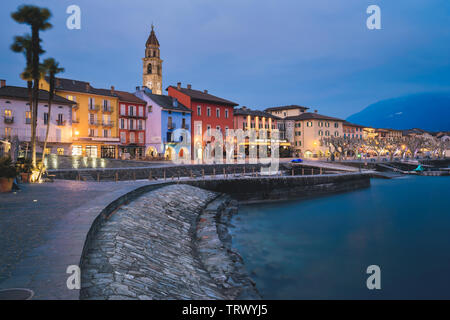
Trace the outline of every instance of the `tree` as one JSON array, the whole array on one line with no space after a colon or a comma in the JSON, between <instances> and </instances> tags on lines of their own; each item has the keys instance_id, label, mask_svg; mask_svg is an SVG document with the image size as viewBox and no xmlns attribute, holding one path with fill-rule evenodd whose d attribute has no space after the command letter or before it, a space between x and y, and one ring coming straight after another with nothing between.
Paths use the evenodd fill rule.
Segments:
<instances>
[{"instance_id":1,"label":"tree","mask_svg":"<svg viewBox=\"0 0 450 320\"><path fill-rule=\"evenodd\" d=\"M405 153L408 151L410 152L412 157L414 158L421 149L427 146L427 138L421 135L412 135L414 136L410 136L405 139L405 144L406 148Z\"/></svg>"},{"instance_id":2,"label":"tree","mask_svg":"<svg viewBox=\"0 0 450 320\"><path fill-rule=\"evenodd\" d=\"M49 79L48 107L47 127L46 132L43 149L42 156L42 164L40 168L38 179L39 181L42 174L43 166L45 158L48 138L50 126L51 118L51 110L52 102L54 97L55 89L55 75L59 73L64 72L64 68L59 67L59 63L52 58L47 58L49 59L44 60L42 67L44 74L47 74Z\"/></svg>"},{"instance_id":3,"label":"tree","mask_svg":"<svg viewBox=\"0 0 450 320\"><path fill-rule=\"evenodd\" d=\"M386 142L385 150L389 152L390 161L392 161L395 154L401 150L401 147L403 143L403 139L401 138L391 137L393 138L386 138Z\"/></svg>"},{"instance_id":4,"label":"tree","mask_svg":"<svg viewBox=\"0 0 450 320\"><path fill-rule=\"evenodd\" d=\"M52 26L48 21L51 16L50 12L48 9L30 5L24 5L19 7L17 11L11 14L12 17L17 23L30 25L31 29L31 63L30 68L27 69L30 73L33 80L32 99L32 118L31 131L32 159L32 166L36 169L36 133L39 95L40 65L39 60L42 49L41 50L39 33L52 27Z\"/></svg>"},{"instance_id":5,"label":"tree","mask_svg":"<svg viewBox=\"0 0 450 320\"><path fill-rule=\"evenodd\" d=\"M370 139L369 138L366 142L366 146L367 145L369 149L377 154L377 159L379 162L381 154L385 151L388 144L388 139L384 138L375 137Z\"/></svg>"}]
</instances>

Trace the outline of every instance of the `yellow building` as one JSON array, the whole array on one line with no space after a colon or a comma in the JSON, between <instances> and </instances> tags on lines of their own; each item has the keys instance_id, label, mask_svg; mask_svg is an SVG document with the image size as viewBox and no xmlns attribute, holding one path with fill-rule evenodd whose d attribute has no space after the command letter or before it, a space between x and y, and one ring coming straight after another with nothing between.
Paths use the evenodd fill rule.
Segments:
<instances>
[{"instance_id":1,"label":"yellow building","mask_svg":"<svg viewBox=\"0 0 450 320\"><path fill-rule=\"evenodd\" d=\"M321 115L317 113L311 113L307 112L299 115L285 118L285 121L292 122L294 129L294 156L298 156L308 158L317 158L324 157L329 155L328 147L321 145L321 138L327 138L332 136L337 137L343 137L343 128L344 120L327 116Z\"/></svg>"},{"instance_id":2,"label":"yellow building","mask_svg":"<svg viewBox=\"0 0 450 320\"><path fill-rule=\"evenodd\" d=\"M114 91L114 86L109 89L98 89L91 86L89 82L80 81L68 79L56 78L55 85L56 94L77 103L72 109L72 119L73 141L71 154L75 156L84 156L98 158L117 158L118 154L118 146L120 142L118 131L118 97ZM49 90L49 84L46 80L41 81L41 89Z\"/></svg>"}]
</instances>

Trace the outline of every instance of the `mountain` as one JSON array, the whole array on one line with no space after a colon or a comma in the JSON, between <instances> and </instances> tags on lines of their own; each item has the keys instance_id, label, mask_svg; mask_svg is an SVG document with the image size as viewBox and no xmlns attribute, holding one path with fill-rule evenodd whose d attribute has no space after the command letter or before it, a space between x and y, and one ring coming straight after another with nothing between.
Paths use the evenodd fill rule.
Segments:
<instances>
[{"instance_id":1,"label":"mountain","mask_svg":"<svg viewBox=\"0 0 450 320\"><path fill-rule=\"evenodd\" d=\"M380 101L370 105L361 111L348 117L347 121L358 124L372 127L383 128L401 129L420 128L429 131L450 131L450 93L419 93Z\"/></svg>"}]
</instances>

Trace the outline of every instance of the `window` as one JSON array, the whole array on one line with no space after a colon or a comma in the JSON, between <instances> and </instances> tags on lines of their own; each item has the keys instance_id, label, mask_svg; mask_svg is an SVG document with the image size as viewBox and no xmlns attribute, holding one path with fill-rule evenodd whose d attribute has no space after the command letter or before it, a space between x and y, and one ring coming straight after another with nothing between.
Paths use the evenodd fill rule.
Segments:
<instances>
[{"instance_id":1,"label":"window","mask_svg":"<svg viewBox=\"0 0 450 320\"><path fill-rule=\"evenodd\" d=\"M120 135L120 141L122 144L126 144L126 132L121 132Z\"/></svg>"},{"instance_id":2,"label":"window","mask_svg":"<svg viewBox=\"0 0 450 320\"><path fill-rule=\"evenodd\" d=\"M125 129L125 119L120 119L120 129Z\"/></svg>"},{"instance_id":3,"label":"window","mask_svg":"<svg viewBox=\"0 0 450 320\"><path fill-rule=\"evenodd\" d=\"M108 130L106 129L103 130L103 135L105 138L108 137Z\"/></svg>"},{"instance_id":4,"label":"window","mask_svg":"<svg viewBox=\"0 0 450 320\"><path fill-rule=\"evenodd\" d=\"M217 133L221 132L220 126L216 126L216 133Z\"/></svg>"},{"instance_id":5,"label":"window","mask_svg":"<svg viewBox=\"0 0 450 320\"><path fill-rule=\"evenodd\" d=\"M86 156L88 157L92 157L96 158L98 153L97 146L87 145L86 148Z\"/></svg>"},{"instance_id":6,"label":"window","mask_svg":"<svg viewBox=\"0 0 450 320\"><path fill-rule=\"evenodd\" d=\"M131 132L129 136L130 140L130 143L135 143L135 133L133 132Z\"/></svg>"},{"instance_id":7,"label":"window","mask_svg":"<svg viewBox=\"0 0 450 320\"><path fill-rule=\"evenodd\" d=\"M135 106L129 106L129 116L135 116Z\"/></svg>"},{"instance_id":8,"label":"window","mask_svg":"<svg viewBox=\"0 0 450 320\"><path fill-rule=\"evenodd\" d=\"M336 130L334 134L337 138L339 136L339 132L337 131Z\"/></svg>"},{"instance_id":9,"label":"window","mask_svg":"<svg viewBox=\"0 0 450 320\"><path fill-rule=\"evenodd\" d=\"M134 122L135 121L131 120L129 122L129 128L130 130L134 130Z\"/></svg>"},{"instance_id":10,"label":"window","mask_svg":"<svg viewBox=\"0 0 450 320\"><path fill-rule=\"evenodd\" d=\"M326 131L325 132L325 136L330 136L330 132L328 130Z\"/></svg>"},{"instance_id":11,"label":"window","mask_svg":"<svg viewBox=\"0 0 450 320\"><path fill-rule=\"evenodd\" d=\"M321 130L319 130L318 134L320 135L318 136L323 136L323 131Z\"/></svg>"},{"instance_id":12,"label":"window","mask_svg":"<svg viewBox=\"0 0 450 320\"><path fill-rule=\"evenodd\" d=\"M227 108L225 111L225 118L228 118L229 116L229 112Z\"/></svg>"},{"instance_id":13,"label":"window","mask_svg":"<svg viewBox=\"0 0 450 320\"><path fill-rule=\"evenodd\" d=\"M144 133L140 132L138 136L138 142L140 143L144 143Z\"/></svg>"},{"instance_id":14,"label":"window","mask_svg":"<svg viewBox=\"0 0 450 320\"><path fill-rule=\"evenodd\" d=\"M152 111L152 107L150 104L148 107L148 112L151 113Z\"/></svg>"},{"instance_id":15,"label":"window","mask_svg":"<svg viewBox=\"0 0 450 320\"><path fill-rule=\"evenodd\" d=\"M337 128L339 127L339 123L334 123L334 127Z\"/></svg>"},{"instance_id":16,"label":"window","mask_svg":"<svg viewBox=\"0 0 450 320\"><path fill-rule=\"evenodd\" d=\"M57 154L60 155L64 155L64 148L57 148Z\"/></svg>"},{"instance_id":17,"label":"window","mask_svg":"<svg viewBox=\"0 0 450 320\"><path fill-rule=\"evenodd\" d=\"M142 120L138 120L138 130L142 130L143 126L142 125Z\"/></svg>"},{"instance_id":18,"label":"window","mask_svg":"<svg viewBox=\"0 0 450 320\"><path fill-rule=\"evenodd\" d=\"M228 136L228 132L229 128L227 125L225 128L225 135Z\"/></svg>"},{"instance_id":19,"label":"window","mask_svg":"<svg viewBox=\"0 0 450 320\"><path fill-rule=\"evenodd\" d=\"M310 121L307 122L307 127L312 127L313 125L314 124Z\"/></svg>"},{"instance_id":20,"label":"window","mask_svg":"<svg viewBox=\"0 0 450 320\"><path fill-rule=\"evenodd\" d=\"M207 107L207 116L210 117L211 115L211 111L210 107Z\"/></svg>"},{"instance_id":21,"label":"window","mask_svg":"<svg viewBox=\"0 0 450 320\"><path fill-rule=\"evenodd\" d=\"M82 146L80 145L73 145L72 148L72 156L81 156L82 154Z\"/></svg>"},{"instance_id":22,"label":"window","mask_svg":"<svg viewBox=\"0 0 450 320\"><path fill-rule=\"evenodd\" d=\"M25 121L26 119L25 123L27 124L31 124L31 111L26 111L25 114Z\"/></svg>"},{"instance_id":23,"label":"window","mask_svg":"<svg viewBox=\"0 0 450 320\"><path fill-rule=\"evenodd\" d=\"M67 99L71 101L75 101L76 103L76 96L68 95L67 94Z\"/></svg>"},{"instance_id":24,"label":"window","mask_svg":"<svg viewBox=\"0 0 450 320\"><path fill-rule=\"evenodd\" d=\"M89 129L89 137L94 137L95 135L95 130L93 129Z\"/></svg>"},{"instance_id":25,"label":"window","mask_svg":"<svg viewBox=\"0 0 450 320\"><path fill-rule=\"evenodd\" d=\"M168 129L173 129L172 117L170 115L168 118Z\"/></svg>"},{"instance_id":26,"label":"window","mask_svg":"<svg viewBox=\"0 0 450 320\"><path fill-rule=\"evenodd\" d=\"M330 123L328 122L326 122L325 125L326 127L330 127Z\"/></svg>"},{"instance_id":27,"label":"window","mask_svg":"<svg viewBox=\"0 0 450 320\"><path fill-rule=\"evenodd\" d=\"M210 136L211 134L211 126L209 125L207 125L207 135Z\"/></svg>"},{"instance_id":28,"label":"window","mask_svg":"<svg viewBox=\"0 0 450 320\"><path fill-rule=\"evenodd\" d=\"M197 115L200 116L201 116L201 107L199 104L197 107Z\"/></svg>"},{"instance_id":29,"label":"window","mask_svg":"<svg viewBox=\"0 0 450 320\"><path fill-rule=\"evenodd\" d=\"M323 122L321 120L318 124L319 127L322 127L323 126Z\"/></svg>"},{"instance_id":30,"label":"window","mask_svg":"<svg viewBox=\"0 0 450 320\"><path fill-rule=\"evenodd\" d=\"M219 118L220 118L220 109L218 108L216 108L216 117Z\"/></svg>"},{"instance_id":31,"label":"window","mask_svg":"<svg viewBox=\"0 0 450 320\"><path fill-rule=\"evenodd\" d=\"M47 124L48 122L48 113L44 113L44 124Z\"/></svg>"},{"instance_id":32,"label":"window","mask_svg":"<svg viewBox=\"0 0 450 320\"><path fill-rule=\"evenodd\" d=\"M115 146L101 146L101 157L104 158L115 158L115 150L116 150Z\"/></svg>"}]
</instances>

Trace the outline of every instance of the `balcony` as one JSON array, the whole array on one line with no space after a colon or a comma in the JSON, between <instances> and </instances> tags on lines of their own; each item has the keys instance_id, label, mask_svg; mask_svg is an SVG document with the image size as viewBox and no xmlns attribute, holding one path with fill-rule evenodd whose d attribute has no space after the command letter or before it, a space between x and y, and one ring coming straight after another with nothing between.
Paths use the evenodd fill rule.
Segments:
<instances>
[{"instance_id":1,"label":"balcony","mask_svg":"<svg viewBox=\"0 0 450 320\"><path fill-rule=\"evenodd\" d=\"M168 126L168 130L172 130L176 129L176 124L174 123L169 123Z\"/></svg>"},{"instance_id":2,"label":"balcony","mask_svg":"<svg viewBox=\"0 0 450 320\"><path fill-rule=\"evenodd\" d=\"M58 126L65 126L66 124L66 120L56 120L57 127Z\"/></svg>"},{"instance_id":3,"label":"balcony","mask_svg":"<svg viewBox=\"0 0 450 320\"><path fill-rule=\"evenodd\" d=\"M103 106L101 109L103 113L112 113L114 111L113 107L109 106Z\"/></svg>"},{"instance_id":4,"label":"balcony","mask_svg":"<svg viewBox=\"0 0 450 320\"><path fill-rule=\"evenodd\" d=\"M89 105L88 109L90 110L88 111L94 112L98 112L100 110L100 106L98 105Z\"/></svg>"},{"instance_id":5,"label":"balcony","mask_svg":"<svg viewBox=\"0 0 450 320\"><path fill-rule=\"evenodd\" d=\"M98 121L93 120L89 120L89 125L92 126L99 126L100 124L100 122Z\"/></svg>"},{"instance_id":6,"label":"balcony","mask_svg":"<svg viewBox=\"0 0 450 320\"><path fill-rule=\"evenodd\" d=\"M31 118L26 118L25 120L25 124L31 124Z\"/></svg>"},{"instance_id":7,"label":"balcony","mask_svg":"<svg viewBox=\"0 0 450 320\"><path fill-rule=\"evenodd\" d=\"M76 124L80 123L80 120L75 118L73 118L72 121L72 123L76 123Z\"/></svg>"},{"instance_id":8,"label":"balcony","mask_svg":"<svg viewBox=\"0 0 450 320\"><path fill-rule=\"evenodd\" d=\"M183 126L182 124L181 128L187 130L189 130L189 126L190 125L186 124Z\"/></svg>"},{"instance_id":9,"label":"balcony","mask_svg":"<svg viewBox=\"0 0 450 320\"><path fill-rule=\"evenodd\" d=\"M9 116L5 116L4 119L4 123L6 124L10 124L14 123L14 117Z\"/></svg>"},{"instance_id":10,"label":"balcony","mask_svg":"<svg viewBox=\"0 0 450 320\"><path fill-rule=\"evenodd\" d=\"M110 121L106 121L108 122L104 122L101 124L105 127L114 127L114 123Z\"/></svg>"},{"instance_id":11,"label":"balcony","mask_svg":"<svg viewBox=\"0 0 450 320\"><path fill-rule=\"evenodd\" d=\"M123 117L134 118L147 119L147 117L145 115L141 116L140 116L136 114L130 114L126 115L120 115Z\"/></svg>"}]
</instances>

